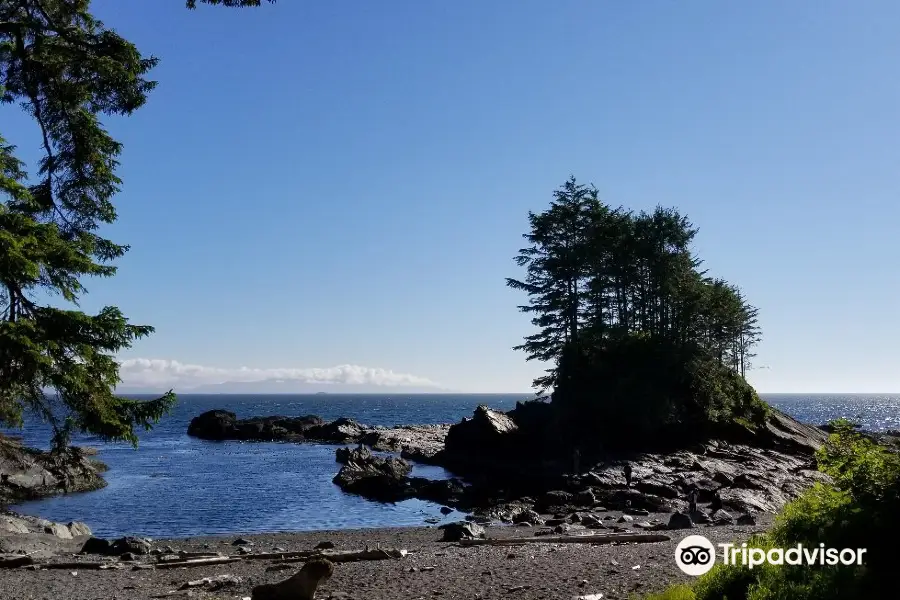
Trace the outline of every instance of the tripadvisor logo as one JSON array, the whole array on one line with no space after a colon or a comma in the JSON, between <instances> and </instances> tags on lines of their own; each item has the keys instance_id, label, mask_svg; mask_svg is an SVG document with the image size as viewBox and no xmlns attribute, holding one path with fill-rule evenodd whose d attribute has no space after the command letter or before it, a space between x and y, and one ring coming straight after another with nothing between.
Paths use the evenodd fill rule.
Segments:
<instances>
[{"instance_id":1,"label":"tripadvisor logo","mask_svg":"<svg viewBox=\"0 0 900 600\"><path fill-rule=\"evenodd\" d=\"M751 569L764 564L779 565L810 565L833 566L840 564L845 565L862 565L866 549L845 549L826 548L823 543L816 547L808 547L801 544L787 549L781 548L762 549L750 547L745 543L738 546L732 543L718 545L721 550L721 562L726 565L742 565ZM692 535L683 539L676 548L675 553L676 564L684 573L694 576L700 576L711 570L716 561L716 548L705 536Z\"/></svg>"},{"instance_id":2,"label":"tripadvisor logo","mask_svg":"<svg viewBox=\"0 0 900 600\"><path fill-rule=\"evenodd\" d=\"M675 557L677 565L684 573L694 576L699 576L708 572L713 566L715 562L715 548L711 542L703 536L697 535L691 535L683 539L676 548L675 553Z\"/></svg>"}]
</instances>

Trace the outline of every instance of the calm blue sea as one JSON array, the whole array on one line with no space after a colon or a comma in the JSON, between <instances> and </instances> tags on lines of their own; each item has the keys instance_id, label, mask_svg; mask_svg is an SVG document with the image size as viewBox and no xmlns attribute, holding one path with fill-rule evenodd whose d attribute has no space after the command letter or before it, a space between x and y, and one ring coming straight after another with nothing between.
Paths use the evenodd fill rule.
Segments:
<instances>
[{"instance_id":1,"label":"calm blue sea","mask_svg":"<svg viewBox=\"0 0 900 600\"><path fill-rule=\"evenodd\" d=\"M457 422L482 403L505 411L530 395L182 395L174 412L149 433L142 433L139 449L119 444L103 444L86 437L78 442L99 447L101 459L109 465L108 487L95 492L63 496L20 505L16 510L58 521L80 520L88 523L97 535L106 537L132 534L156 537L182 537L215 534L423 525L427 519L458 520L460 514L440 515L438 505L414 500L393 505L378 504L342 493L331 481L338 469L332 446L274 443L204 442L185 435L190 418L212 408L228 409L243 417L277 414L289 416L316 414L330 420L344 415L370 425L420 424ZM804 422L818 425L838 416L853 418L872 430L900 429L900 395L763 395L767 401ZM49 434L42 424L31 424L18 433L31 445L46 446ZM442 469L417 465L414 474L435 478L446 477Z\"/></svg>"}]
</instances>

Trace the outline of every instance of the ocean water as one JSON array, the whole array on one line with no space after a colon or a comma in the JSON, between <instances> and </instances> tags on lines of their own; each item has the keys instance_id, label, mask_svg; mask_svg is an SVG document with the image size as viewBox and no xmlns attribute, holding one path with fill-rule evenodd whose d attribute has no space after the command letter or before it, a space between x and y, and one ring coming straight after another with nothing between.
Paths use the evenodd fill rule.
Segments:
<instances>
[{"instance_id":1,"label":"ocean water","mask_svg":"<svg viewBox=\"0 0 900 600\"><path fill-rule=\"evenodd\" d=\"M331 482L339 467L334 458L334 446L312 444L209 442L188 437L185 432L192 417L216 407L235 412L239 418L277 414L288 416L315 414L327 419L346 416L371 425L425 424L455 422L470 414L481 403L503 411L513 408L516 402L530 398L529 394L495 395L181 395L176 409L151 432L142 433L138 450L123 444L104 444L88 437L77 440L79 444L98 446L100 459L109 465L106 488L93 492L62 496L18 505L15 510L57 521L86 521L98 536L144 535L154 537L182 537L219 534L421 525L427 520L458 521L460 514L441 515L439 505L416 500L384 505L346 494ZM804 422L818 425L839 416L857 419L869 430L900 429L900 395L763 395L767 401ZM29 444L45 448L49 438L46 426L32 423L17 433ZM413 474L433 478L448 477L442 468L416 465Z\"/></svg>"}]
</instances>

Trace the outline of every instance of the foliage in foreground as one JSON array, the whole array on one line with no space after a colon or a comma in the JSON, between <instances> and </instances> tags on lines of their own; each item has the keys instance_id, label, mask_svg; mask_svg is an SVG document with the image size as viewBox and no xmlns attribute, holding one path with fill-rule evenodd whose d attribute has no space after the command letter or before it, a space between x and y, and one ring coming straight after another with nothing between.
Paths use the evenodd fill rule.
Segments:
<instances>
[{"instance_id":1,"label":"foliage in foreground","mask_svg":"<svg viewBox=\"0 0 900 600\"><path fill-rule=\"evenodd\" d=\"M79 298L87 292L82 281L89 277L111 277L117 271L112 263L129 249L101 236L97 231L117 220L112 200L121 183L116 174L121 145L102 127L101 116L129 115L142 106L156 83L145 78L158 60L142 56L136 47L92 16L89 0L0 0L0 104L19 104L34 120L41 154L31 177L12 146L0 134L0 425L20 426L28 413L52 424L56 450L66 447L73 431L88 432L106 439L136 442L135 426L150 427L170 409L176 397L170 392L152 401L140 402L116 396L113 390L120 381L116 354L153 331L152 327L131 324L117 307L107 306L93 316L77 309ZM260 1L200 0L204 3L231 6L259 6Z\"/></svg>"},{"instance_id":2,"label":"foliage in foreground","mask_svg":"<svg viewBox=\"0 0 900 600\"><path fill-rule=\"evenodd\" d=\"M547 375L533 382L541 392L554 387L553 403L568 431L581 430L581 439L601 439L606 448L627 443L643 449L648 441L678 440L687 432L699 435L718 424L741 422L751 426L762 421L767 409L743 378L760 336L756 309L748 303L739 289L723 280L707 277L690 247L697 231L676 209L658 208L651 213L636 213L602 203L595 187L583 186L571 177L554 195L554 200L545 212L529 215L530 231L524 235L529 245L521 250L515 261L526 269L524 280L507 279L508 286L526 293L529 301L519 309L533 315L532 324L538 329L516 348L526 352L528 359L550 363Z\"/></svg>"},{"instance_id":3,"label":"foliage in foreground","mask_svg":"<svg viewBox=\"0 0 900 600\"><path fill-rule=\"evenodd\" d=\"M831 476L833 483L816 485L784 508L772 531L753 540L751 545L762 548L787 548L801 544L812 547L867 549L862 566L765 565L753 568L718 564L692 586L675 586L660 594L650 596L647 600L814 600L844 600L881 598L895 586L894 560L900 525L900 457L862 435L847 420L837 420L827 445L819 453L819 469Z\"/></svg>"}]
</instances>

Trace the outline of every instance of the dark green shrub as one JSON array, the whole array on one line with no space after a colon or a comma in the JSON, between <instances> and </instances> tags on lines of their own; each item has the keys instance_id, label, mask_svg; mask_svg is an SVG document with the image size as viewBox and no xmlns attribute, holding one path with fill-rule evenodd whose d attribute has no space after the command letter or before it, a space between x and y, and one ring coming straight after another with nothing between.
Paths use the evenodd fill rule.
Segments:
<instances>
[{"instance_id":1,"label":"dark green shrub","mask_svg":"<svg viewBox=\"0 0 900 600\"><path fill-rule=\"evenodd\" d=\"M553 397L553 403L568 431L584 439L596 439L607 449L642 450L684 445L713 435L727 427L738 425L751 430L764 422L767 408L749 384L738 374L695 346L676 346L665 340L635 333L615 341L608 341L601 347L569 346L560 364L558 382Z\"/></svg>"}]
</instances>

